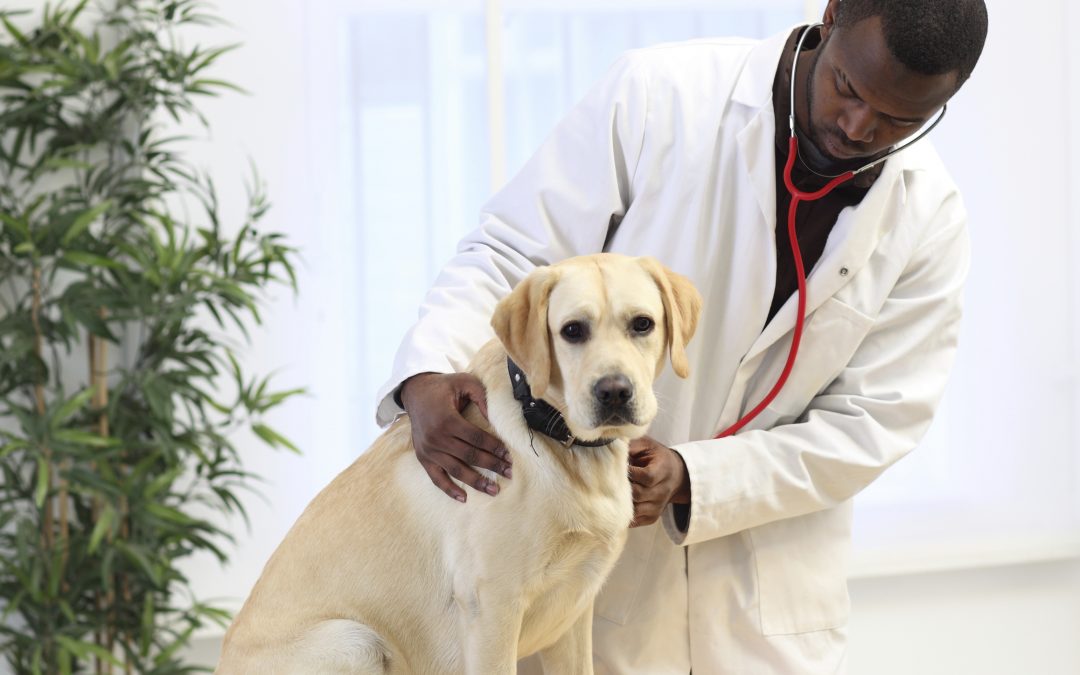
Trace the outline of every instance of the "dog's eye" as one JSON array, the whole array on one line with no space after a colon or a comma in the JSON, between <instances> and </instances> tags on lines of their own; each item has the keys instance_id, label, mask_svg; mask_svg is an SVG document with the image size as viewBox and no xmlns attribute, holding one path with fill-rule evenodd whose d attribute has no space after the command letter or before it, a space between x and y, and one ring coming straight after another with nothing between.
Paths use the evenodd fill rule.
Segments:
<instances>
[{"instance_id":1,"label":"dog's eye","mask_svg":"<svg viewBox=\"0 0 1080 675\"><path fill-rule=\"evenodd\" d=\"M588 335L587 327L581 322L574 321L564 325L560 332L564 339L570 342L580 342L585 340Z\"/></svg>"},{"instance_id":2,"label":"dog's eye","mask_svg":"<svg viewBox=\"0 0 1080 675\"><path fill-rule=\"evenodd\" d=\"M640 316L633 319L631 326L632 330L637 333L643 335L647 334L652 331L655 325L654 321L650 318L646 316Z\"/></svg>"}]
</instances>

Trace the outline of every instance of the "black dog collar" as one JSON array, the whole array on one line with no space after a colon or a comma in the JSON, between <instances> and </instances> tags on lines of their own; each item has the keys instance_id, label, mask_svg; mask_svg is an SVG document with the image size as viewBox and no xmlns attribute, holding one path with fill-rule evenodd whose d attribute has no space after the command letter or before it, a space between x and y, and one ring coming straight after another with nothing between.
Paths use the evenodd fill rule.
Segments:
<instances>
[{"instance_id":1,"label":"black dog collar","mask_svg":"<svg viewBox=\"0 0 1080 675\"><path fill-rule=\"evenodd\" d=\"M521 405L524 418L529 428L548 436L557 441L567 448L575 445L587 447L598 447L610 444L614 439L601 438L594 441L583 441L573 436L566 424L563 415L545 400L533 398L525 373L507 356L507 364L514 395Z\"/></svg>"}]
</instances>

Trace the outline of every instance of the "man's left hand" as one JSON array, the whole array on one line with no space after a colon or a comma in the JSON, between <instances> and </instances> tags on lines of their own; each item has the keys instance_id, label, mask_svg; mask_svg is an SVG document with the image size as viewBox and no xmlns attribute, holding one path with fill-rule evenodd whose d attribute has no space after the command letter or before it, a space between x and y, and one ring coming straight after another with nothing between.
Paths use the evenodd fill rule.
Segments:
<instances>
[{"instance_id":1,"label":"man's left hand","mask_svg":"<svg viewBox=\"0 0 1080 675\"><path fill-rule=\"evenodd\" d=\"M668 503L690 504L690 479L684 462L678 453L648 437L643 437L630 442L629 471L634 507L634 517L630 527L638 527L654 523Z\"/></svg>"}]
</instances>

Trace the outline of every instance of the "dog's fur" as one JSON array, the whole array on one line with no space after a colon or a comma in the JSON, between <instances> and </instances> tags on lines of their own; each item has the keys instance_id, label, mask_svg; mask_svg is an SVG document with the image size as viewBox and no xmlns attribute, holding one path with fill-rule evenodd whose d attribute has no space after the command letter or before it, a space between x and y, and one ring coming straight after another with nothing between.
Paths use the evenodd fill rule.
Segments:
<instances>
[{"instance_id":1,"label":"dog's fur","mask_svg":"<svg viewBox=\"0 0 1080 675\"><path fill-rule=\"evenodd\" d=\"M491 322L498 337L479 351L470 368L487 388L488 420L470 405L465 417L501 438L513 457L512 481L484 472L502 487L497 498L472 492L465 504L455 503L433 485L414 455L408 417L400 417L371 447L313 500L268 562L254 590L227 633L217 672L227 675L257 675L315 673L469 673L485 675L514 673L516 660L539 651L548 673L591 673L592 601L622 549L633 512L627 473L628 439L642 435L657 411L651 383L664 366L666 351L677 374L685 378L688 369L684 348L696 326L702 298L687 280L650 259L603 254L573 259L534 271L499 304ZM564 412L569 429L580 439L615 438L609 446L568 448L526 428L519 403L513 397L505 363L508 352L527 374L533 392ZM609 375L624 375L633 385L633 397L617 416L596 401L595 382ZM560 333L571 320L587 325L589 339L571 343ZM633 328L640 316L656 321L647 335Z\"/></svg>"}]
</instances>

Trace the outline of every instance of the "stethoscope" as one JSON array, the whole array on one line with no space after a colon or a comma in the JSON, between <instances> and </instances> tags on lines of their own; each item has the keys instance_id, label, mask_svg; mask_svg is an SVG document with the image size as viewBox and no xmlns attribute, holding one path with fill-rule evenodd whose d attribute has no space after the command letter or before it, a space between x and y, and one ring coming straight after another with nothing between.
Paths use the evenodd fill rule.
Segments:
<instances>
[{"instance_id":1,"label":"stethoscope","mask_svg":"<svg viewBox=\"0 0 1080 675\"><path fill-rule=\"evenodd\" d=\"M790 133L788 155L783 174L785 185L791 197L788 213L788 234L797 274L798 287L797 291L798 311L792 342L784 368L774 386L761 402L735 423L714 437L721 438L735 434L769 405L779 393L792 371L801 340L805 321L806 299L806 277L801 252L796 234L796 215L798 204L803 201L816 201L830 194L835 188L862 173L880 164L892 156L920 140L938 125L947 111L944 105L935 119L911 140L854 171L847 171L838 175L826 175L816 172L804 161L804 167L819 177L831 179L825 186L813 193L799 190L793 183L792 172L798 153L798 142L795 119L795 86L798 59L805 41L810 32L824 24L816 23L806 27L801 34L796 47L791 73L789 123Z\"/></svg>"}]
</instances>

